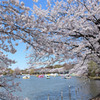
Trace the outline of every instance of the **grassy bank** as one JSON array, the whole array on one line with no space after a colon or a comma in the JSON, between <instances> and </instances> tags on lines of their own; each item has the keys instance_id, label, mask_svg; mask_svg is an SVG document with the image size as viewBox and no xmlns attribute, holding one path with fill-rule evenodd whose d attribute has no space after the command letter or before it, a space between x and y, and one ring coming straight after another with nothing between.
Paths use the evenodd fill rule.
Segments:
<instances>
[{"instance_id":1,"label":"grassy bank","mask_svg":"<svg viewBox=\"0 0 100 100\"><path fill-rule=\"evenodd\" d=\"M100 77L88 77L91 79L96 80L100 80Z\"/></svg>"}]
</instances>

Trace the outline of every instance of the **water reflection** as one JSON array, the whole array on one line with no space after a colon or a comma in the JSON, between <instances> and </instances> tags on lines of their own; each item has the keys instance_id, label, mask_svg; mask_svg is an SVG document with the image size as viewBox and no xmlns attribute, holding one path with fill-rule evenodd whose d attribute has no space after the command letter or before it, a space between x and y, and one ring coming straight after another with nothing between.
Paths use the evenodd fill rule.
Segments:
<instances>
[{"instance_id":1,"label":"water reflection","mask_svg":"<svg viewBox=\"0 0 100 100\"><path fill-rule=\"evenodd\" d=\"M99 90L100 92L100 81L95 81L91 80L90 84L88 84L89 88L88 90L90 90L88 92L90 93L91 97L93 97L97 95L98 93Z\"/></svg>"},{"instance_id":2,"label":"water reflection","mask_svg":"<svg viewBox=\"0 0 100 100\"><path fill-rule=\"evenodd\" d=\"M27 97L23 100L29 100L29 98Z\"/></svg>"},{"instance_id":3,"label":"water reflection","mask_svg":"<svg viewBox=\"0 0 100 100\"><path fill-rule=\"evenodd\" d=\"M100 90L100 85L99 87L100 81L92 81L91 79L91 81L79 78L73 77L70 79L63 79L60 77L50 77L50 79L49 80L45 78L38 78L34 76L31 76L31 78L26 80L22 79L22 76L20 79L16 79L16 81L21 82L20 87L22 88L22 92L16 92L15 94L24 98L26 99L24 100L88 100L92 97L93 97L98 94ZM26 97L28 98L25 98Z\"/></svg>"}]
</instances>

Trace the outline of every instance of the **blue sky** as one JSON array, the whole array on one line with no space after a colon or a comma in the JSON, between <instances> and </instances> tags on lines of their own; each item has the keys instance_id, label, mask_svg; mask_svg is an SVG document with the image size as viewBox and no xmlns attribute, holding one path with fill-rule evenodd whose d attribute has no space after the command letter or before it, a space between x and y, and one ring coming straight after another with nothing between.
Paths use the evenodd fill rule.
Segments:
<instances>
[{"instance_id":1,"label":"blue sky","mask_svg":"<svg viewBox=\"0 0 100 100\"><path fill-rule=\"evenodd\" d=\"M15 47L17 51L15 54L8 53L8 57L11 59L16 61L17 62L10 67L13 69L15 69L17 67L21 69L24 69L28 67L27 63L27 59L25 58L28 52L29 51L25 51L25 44L21 43L16 47Z\"/></svg>"},{"instance_id":2,"label":"blue sky","mask_svg":"<svg viewBox=\"0 0 100 100\"><path fill-rule=\"evenodd\" d=\"M29 65L27 64L28 60L27 62L28 59L25 58L26 56L30 51L25 51L25 44L23 43L21 43L17 46L16 47L17 52L14 54L7 53L9 58L15 60L16 62L16 64L14 64L11 66L10 67L10 68L15 69L17 67L21 69L29 68ZM39 6L41 4L43 9L46 9L46 4L47 4L46 0L38 0L38 2L34 2L31 0L18 0L21 2L22 1L26 4L24 5L33 9L33 3L34 3Z\"/></svg>"},{"instance_id":3,"label":"blue sky","mask_svg":"<svg viewBox=\"0 0 100 100\"><path fill-rule=\"evenodd\" d=\"M25 51L25 44L24 43L20 43L16 48L17 50L18 51L14 54L7 53L9 58L15 60L16 62L16 64L14 64L11 66L10 67L10 68L15 69L17 67L21 69L24 69L29 67L28 63L27 65L27 60L29 60L25 58L26 56L29 52L30 51ZM34 2L31 0L18 0L21 2L22 1L26 4L24 5L33 9L33 3L34 3L39 6L41 4L43 9L47 8L46 7L46 2L47 4L46 0L38 0L38 2Z\"/></svg>"}]
</instances>

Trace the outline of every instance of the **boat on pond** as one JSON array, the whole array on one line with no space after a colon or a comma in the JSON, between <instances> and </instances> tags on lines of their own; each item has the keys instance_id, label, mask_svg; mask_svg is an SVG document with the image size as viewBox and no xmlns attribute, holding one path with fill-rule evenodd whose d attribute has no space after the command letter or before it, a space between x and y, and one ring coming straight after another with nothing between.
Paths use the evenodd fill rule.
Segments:
<instances>
[{"instance_id":1,"label":"boat on pond","mask_svg":"<svg viewBox=\"0 0 100 100\"><path fill-rule=\"evenodd\" d=\"M45 75L46 79L50 79L51 78L47 75Z\"/></svg>"},{"instance_id":2,"label":"boat on pond","mask_svg":"<svg viewBox=\"0 0 100 100\"><path fill-rule=\"evenodd\" d=\"M51 73L50 76L56 77L57 75L58 77L58 73Z\"/></svg>"},{"instance_id":3,"label":"boat on pond","mask_svg":"<svg viewBox=\"0 0 100 100\"><path fill-rule=\"evenodd\" d=\"M45 76L43 75L39 75L38 78L43 78Z\"/></svg>"},{"instance_id":4,"label":"boat on pond","mask_svg":"<svg viewBox=\"0 0 100 100\"><path fill-rule=\"evenodd\" d=\"M30 77L30 75L27 75L23 76L23 79L29 79Z\"/></svg>"},{"instance_id":5,"label":"boat on pond","mask_svg":"<svg viewBox=\"0 0 100 100\"><path fill-rule=\"evenodd\" d=\"M71 77L71 75L70 74L66 74L64 77L64 79L70 79Z\"/></svg>"}]
</instances>

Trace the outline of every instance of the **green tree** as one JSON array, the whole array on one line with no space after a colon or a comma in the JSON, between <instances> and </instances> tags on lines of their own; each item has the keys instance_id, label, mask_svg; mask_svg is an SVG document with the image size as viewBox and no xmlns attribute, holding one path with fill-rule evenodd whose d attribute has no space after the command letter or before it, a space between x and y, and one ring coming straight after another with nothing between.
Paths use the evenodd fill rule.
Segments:
<instances>
[{"instance_id":1,"label":"green tree","mask_svg":"<svg viewBox=\"0 0 100 100\"><path fill-rule=\"evenodd\" d=\"M55 65L54 68L60 68L64 66L61 65Z\"/></svg>"},{"instance_id":2,"label":"green tree","mask_svg":"<svg viewBox=\"0 0 100 100\"><path fill-rule=\"evenodd\" d=\"M9 71L9 74L13 74L14 72L11 68Z\"/></svg>"},{"instance_id":3,"label":"green tree","mask_svg":"<svg viewBox=\"0 0 100 100\"><path fill-rule=\"evenodd\" d=\"M96 71L98 68L98 64L95 62L91 60L88 64L88 75L93 77L96 76Z\"/></svg>"},{"instance_id":4,"label":"green tree","mask_svg":"<svg viewBox=\"0 0 100 100\"><path fill-rule=\"evenodd\" d=\"M34 73L34 69L31 69L30 71L30 75L33 75Z\"/></svg>"}]
</instances>

